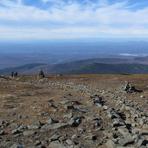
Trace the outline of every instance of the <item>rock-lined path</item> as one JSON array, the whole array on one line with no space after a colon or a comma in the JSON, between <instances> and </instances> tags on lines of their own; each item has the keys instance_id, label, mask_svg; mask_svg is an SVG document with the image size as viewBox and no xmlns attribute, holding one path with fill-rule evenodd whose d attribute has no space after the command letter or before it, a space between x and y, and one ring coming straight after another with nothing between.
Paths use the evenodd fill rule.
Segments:
<instances>
[{"instance_id":1,"label":"rock-lined path","mask_svg":"<svg viewBox=\"0 0 148 148\"><path fill-rule=\"evenodd\" d=\"M0 108L1 106L0 115L0 147L3 148L26 148L39 148L43 147L52 148L96 148L100 147L103 148L130 147L137 148L148 147L148 115L147 96L146 83L144 88L140 85L140 88L145 89L144 92L140 93L127 94L122 88L125 79L130 79L126 76L101 76L101 78L98 76L83 76L56 77L51 77L38 80L32 77L24 78L25 77L11 80L1 79L0 83L1 89L0 97L1 101ZM139 78L133 78L136 84L140 84L141 79ZM133 80L132 76L130 80Z\"/></svg>"}]
</instances>

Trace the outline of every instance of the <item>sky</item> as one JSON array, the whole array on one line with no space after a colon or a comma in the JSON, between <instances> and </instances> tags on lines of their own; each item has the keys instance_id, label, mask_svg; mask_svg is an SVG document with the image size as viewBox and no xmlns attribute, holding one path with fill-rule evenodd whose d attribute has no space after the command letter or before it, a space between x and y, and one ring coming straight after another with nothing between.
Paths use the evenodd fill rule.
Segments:
<instances>
[{"instance_id":1,"label":"sky","mask_svg":"<svg viewBox=\"0 0 148 148\"><path fill-rule=\"evenodd\" d=\"M148 38L148 0L0 0L0 40L46 40L69 39L73 39L106 38Z\"/></svg>"}]
</instances>

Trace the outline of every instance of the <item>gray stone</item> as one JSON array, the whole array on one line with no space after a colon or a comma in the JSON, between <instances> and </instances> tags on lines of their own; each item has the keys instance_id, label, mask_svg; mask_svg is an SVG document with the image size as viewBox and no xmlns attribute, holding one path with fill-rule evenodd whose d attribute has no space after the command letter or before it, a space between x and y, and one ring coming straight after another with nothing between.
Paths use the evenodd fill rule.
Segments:
<instances>
[{"instance_id":1,"label":"gray stone","mask_svg":"<svg viewBox=\"0 0 148 148\"><path fill-rule=\"evenodd\" d=\"M113 108L112 108L107 111L108 115L108 117L112 119L116 118L120 118L120 117L117 111Z\"/></svg>"},{"instance_id":2,"label":"gray stone","mask_svg":"<svg viewBox=\"0 0 148 148\"><path fill-rule=\"evenodd\" d=\"M24 148L24 146L20 144L13 144L13 145L9 147L11 148Z\"/></svg>"},{"instance_id":3,"label":"gray stone","mask_svg":"<svg viewBox=\"0 0 148 148\"><path fill-rule=\"evenodd\" d=\"M147 146L148 144L148 140L147 140L143 138L139 140L137 144L138 147L145 146Z\"/></svg>"},{"instance_id":4,"label":"gray stone","mask_svg":"<svg viewBox=\"0 0 148 148\"><path fill-rule=\"evenodd\" d=\"M70 124L66 123L57 123L53 124L45 124L44 127L43 125L41 129L44 130L52 130L62 128L68 127L67 126Z\"/></svg>"},{"instance_id":5,"label":"gray stone","mask_svg":"<svg viewBox=\"0 0 148 148\"><path fill-rule=\"evenodd\" d=\"M36 134L36 132L31 130L27 131L24 131L23 134L25 136L31 136Z\"/></svg>"},{"instance_id":6,"label":"gray stone","mask_svg":"<svg viewBox=\"0 0 148 148\"><path fill-rule=\"evenodd\" d=\"M18 134L22 132L26 129L27 129L27 127L22 125L17 128L11 131L13 132L10 133L14 134Z\"/></svg>"},{"instance_id":7,"label":"gray stone","mask_svg":"<svg viewBox=\"0 0 148 148\"><path fill-rule=\"evenodd\" d=\"M5 131L4 130L0 130L0 136L5 135Z\"/></svg>"},{"instance_id":8,"label":"gray stone","mask_svg":"<svg viewBox=\"0 0 148 148\"><path fill-rule=\"evenodd\" d=\"M27 126L29 130L33 130L38 129L41 127L37 125L30 125L28 126Z\"/></svg>"},{"instance_id":9,"label":"gray stone","mask_svg":"<svg viewBox=\"0 0 148 148\"><path fill-rule=\"evenodd\" d=\"M105 110L109 109L108 108L108 106L104 105L103 108Z\"/></svg>"},{"instance_id":10,"label":"gray stone","mask_svg":"<svg viewBox=\"0 0 148 148\"><path fill-rule=\"evenodd\" d=\"M121 135L125 137L130 137L131 136L128 129L125 127L119 127L118 130Z\"/></svg>"},{"instance_id":11,"label":"gray stone","mask_svg":"<svg viewBox=\"0 0 148 148\"><path fill-rule=\"evenodd\" d=\"M15 129L10 132L13 134L18 134L22 132L22 131L19 130L19 129Z\"/></svg>"},{"instance_id":12,"label":"gray stone","mask_svg":"<svg viewBox=\"0 0 148 148\"><path fill-rule=\"evenodd\" d=\"M118 141L121 146L127 146L133 144L134 144L135 141L134 140L132 137L126 137L122 138Z\"/></svg>"},{"instance_id":13,"label":"gray stone","mask_svg":"<svg viewBox=\"0 0 148 148\"><path fill-rule=\"evenodd\" d=\"M72 145L73 144L72 140L68 139L67 138L66 142L68 145Z\"/></svg>"},{"instance_id":14,"label":"gray stone","mask_svg":"<svg viewBox=\"0 0 148 148\"><path fill-rule=\"evenodd\" d=\"M37 140L37 142L36 140L34 145L37 146L41 144L41 141Z\"/></svg>"},{"instance_id":15,"label":"gray stone","mask_svg":"<svg viewBox=\"0 0 148 148\"><path fill-rule=\"evenodd\" d=\"M5 127L9 125L9 123L5 120L0 120L0 127Z\"/></svg>"},{"instance_id":16,"label":"gray stone","mask_svg":"<svg viewBox=\"0 0 148 148\"><path fill-rule=\"evenodd\" d=\"M82 120L83 117L75 117L71 118L71 119L68 123L69 125L73 127L77 127L81 124Z\"/></svg>"},{"instance_id":17,"label":"gray stone","mask_svg":"<svg viewBox=\"0 0 148 148\"><path fill-rule=\"evenodd\" d=\"M64 115L64 118L68 118L69 119L73 117L73 113L71 112L68 114Z\"/></svg>"},{"instance_id":18,"label":"gray stone","mask_svg":"<svg viewBox=\"0 0 148 148\"><path fill-rule=\"evenodd\" d=\"M60 137L62 137L58 134L56 133L50 137L49 141L52 141L50 142L55 141L59 140Z\"/></svg>"},{"instance_id":19,"label":"gray stone","mask_svg":"<svg viewBox=\"0 0 148 148\"><path fill-rule=\"evenodd\" d=\"M53 108L57 108L57 106L55 106L54 101L55 100L49 100L48 102L48 106Z\"/></svg>"},{"instance_id":20,"label":"gray stone","mask_svg":"<svg viewBox=\"0 0 148 148\"><path fill-rule=\"evenodd\" d=\"M28 125L27 127L29 130L33 130L41 128L43 125L44 124L39 121L37 121L38 122L34 122L32 125Z\"/></svg>"},{"instance_id":21,"label":"gray stone","mask_svg":"<svg viewBox=\"0 0 148 148\"><path fill-rule=\"evenodd\" d=\"M148 130L141 130L140 133L140 135L144 136L148 136Z\"/></svg>"},{"instance_id":22,"label":"gray stone","mask_svg":"<svg viewBox=\"0 0 148 148\"><path fill-rule=\"evenodd\" d=\"M57 123L60 121L55 120L50 117L47 121L48 124L52 124Z\"/></svg>"},{"instance_id":23,"label":"gray stone","mask_svg":"<svg viewBox=\"0 0 148 148\"><path fill-rule=\"evenodd\" d=\"M108 140L106 144L107 148L116 148L116 146L112 140Z\"/></svg>"},{"instance_id":24,"label":"gray stone","mask_svg":"<svg viewBox=\"0 0 148 148\"><path fill-rule=\"evenodd\" d=\"M97 95L91 96L92 100L93 98L93 102L96 106L100 107L103 106L105 102L104 102L103 98Z\"/></svg>"},{"instance_id":25,"label":"gray stone","mask_svg":"<svg viewBox=\"0 0 148 148\"><path fill-rule=\"evenodd\" d=\"M94 124L94 128L96 128L100 127L102 123L102 119L100 118L96 118L94 119L93 120Z\"/></svg>"},{"instance_id":26,"label":"gray stone","mask_svg":"<svg viewBox=\"0 0 148 148\"><path fill-rule=\"evenodd\" d=\"M66 148L63 144L57 141L55 142L51 142L49 146L49 148Z\"/></svg>"},{"instance_id":27,"label":"gray stone","mask_svg":"<svg viewBox=\"0 0 148 148\"><path fill-rule=\"evenodd\" d=\"M113 120L113 127L125 126L124 125L126 124L123 122L124 121L119 118L117 118Z\"/></svg>"}]
</instances>

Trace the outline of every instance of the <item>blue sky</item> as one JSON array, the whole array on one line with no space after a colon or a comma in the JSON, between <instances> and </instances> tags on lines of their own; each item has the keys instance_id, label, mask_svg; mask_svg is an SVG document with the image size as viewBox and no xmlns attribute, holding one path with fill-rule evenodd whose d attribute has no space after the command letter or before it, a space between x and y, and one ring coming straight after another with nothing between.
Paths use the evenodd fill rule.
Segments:
<instances>
[{"instance_id":1,"label":"blue sky","mask_svg":"<svg viewBox=\"0 0 148 148\"><path fill-rule=\"evenodd\" d=\"M148 38L148 0L0 0L0 40L47 40L56 39L75 39L98 38Z\"/></svg>"}]
</instances>

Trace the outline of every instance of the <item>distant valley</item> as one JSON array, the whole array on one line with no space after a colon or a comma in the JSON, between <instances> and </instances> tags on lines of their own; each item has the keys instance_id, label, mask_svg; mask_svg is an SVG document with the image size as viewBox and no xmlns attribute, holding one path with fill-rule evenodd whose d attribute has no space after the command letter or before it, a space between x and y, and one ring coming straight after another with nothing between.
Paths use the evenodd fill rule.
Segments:
<instances>
[{"instance_id":1,"label":"distant valley","mask_svg":"<svg viewBox=\"0 0 148 148\"><path fill-rule=\"evenodd\" d=\"M124 41L120 42L114 41L95 41L87 42L80 41L78 42L59 42L27 43L10 43L12 44L1 43L0 50L0 74L9 74L13 71L17 71L21 74L36 74L41 68L48 74L80 74L87 73L85 74L96 73L148 73L148 42L144 41Z\"/></svg>"},{"instance_id":2,"label":"distant valley","mask_svg":"<svg viewBox=\"0 0 148 148\"><path fill-rule=\"evenodd\" d=\"M11 67L0 69L0 74L9 74L13 71L16 71L21 74L37 74L41 68L46 74L98 74L96 73L103 74L101 73L110 74L133 74L148 73L148 57L137 57L135 58L131 57L121 58L117 57L119 58L98 58L83 60L64 62L56 64L52 63L33 63L21 65L22 66Z\"/></svg>"}]
</instances>

